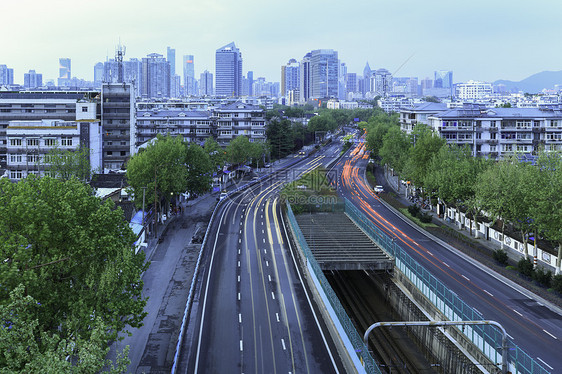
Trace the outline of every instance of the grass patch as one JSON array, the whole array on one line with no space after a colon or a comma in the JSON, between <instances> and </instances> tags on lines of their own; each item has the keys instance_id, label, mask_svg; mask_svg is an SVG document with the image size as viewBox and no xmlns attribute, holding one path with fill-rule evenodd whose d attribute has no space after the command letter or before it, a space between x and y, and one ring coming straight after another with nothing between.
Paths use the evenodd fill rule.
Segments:
<instances>
[{"instance_id":1,"label":"grass patch","mask_svg":"<svg viewBox=\"0 0 562 374\"><path fill-rule=\"evenodd\" d=\"M424 223L418 218L411 215L407 208L399 208L399 211L405 216L415 223L419 226L425 229L428 228L435 228L439 227L436 224L432 223Z\"/></svg>"},{"instance_id":2,"label":"grass patch","mask_svg":"<svg viewBox=\"0 0 562 374\"><path fill-rule=\"evenodd\" d=\"M331 185L326 177L326 169L319 167L307 173L297 180L285 186L281 191L280 200L282 203L289 202L294 213L298 214L306 212L324 212L343 211L343 204L338 197L335 188Z\"/></svg>"}]
</instances>

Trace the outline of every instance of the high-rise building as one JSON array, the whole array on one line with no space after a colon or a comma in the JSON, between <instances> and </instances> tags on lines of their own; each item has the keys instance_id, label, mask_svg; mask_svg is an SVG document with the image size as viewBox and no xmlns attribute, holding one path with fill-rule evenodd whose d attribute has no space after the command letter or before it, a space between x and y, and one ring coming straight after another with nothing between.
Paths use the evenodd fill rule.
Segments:
<instances>
[{"instance_id":1,"label":"high-rise building","mask_svg":"<svg viewBox=\"0 0 562 374\"><path fill-rule=\"evenodd\" d=\"M101 87L101 85L104 80L104 64L101 62L99 62L94 65L94 86L97 87Z\"/></svg>"},{"instance_id":2,"label":"high-rise building","mask_svg":"<svg viewBox=\"0 0 562 374\"><path fill-rule=\"evenodd\" d=\"M175 66L176 60L176 50L168 46L167 49L167 60L170 64L170 76L173 77L176 75L176 70Z\"/></svg>"},{"instance_id":3,"label":"high-rise building","mask_svg":"<svg viewBox=\"0 0 562 374\"><path fill-rule=\"evenodd\" d=\"M71 59L69 58L59 58L59 69L58 86L67 86L70 84L71 76Z\"/></svg>"},{"instance_id":4,"label":"high-rise building","mask_svg":"<svg viewBox=\"0 0 562 374\"><path fill-rule=\"evenodd\" d=\"M288 92L292 90L299 89L300 83L299 74L300 76L300 64L294 59L290 59L287 64L281 67L281 96L287 96Z\"/></svg>"},{"instance_id":5,"label":"high-rise building","mask_svg":"<svg viewBox=\"0 0 562 374\"><path fill-rule=\"evenodd\" d=\"M42 79L42 74L39 74L34 71L36 70L29 70L29 72L24 74L24 87L29 89L30 88L36 88L41 87L43 86Z\"/></svg>"},{"instance_id":6,"label":"high-rise building","mask_svg":"<svg viewBox=\"0 0 562 374\"><path fill-rule=\"evenodd\" d=\"M253 86L254 80L253 75L253 71L249 71L247 72L248 88L248 96L253 96L254 92L253 91Z\"/></svg>"},{"instance_id":7,"label":"high-rise building","mask_svg":"<svg viewBox=\"0 0 562 374\"><path fill-rule=\"evenodd\" d=\"M172 77L171 76L170 93L170 97L175 98L179 98L181 95L181 76L177 75L176 75Z\"/></svg>"},{"instance_id":8,"label":"high-rise building","mask_svg":"<svg viewBox=\"0 0 562 374\"><path fill-rule=\"evenodd\" d=\"M392 90L392 76L390 72L386 69L379 69L374 72L371 78L371 84L370 91L379 96L386 96L390 94Z\"/></svg>"},{"instance_id":9,"label":"high-rise building","mask_svg":"<svg viewBox=\"0 0 562 374\"><path fill-rule=\"evenodd\" d=\"M126 160L135 153L135 98L134 91L130 83L103 83L101 93L101 114L103 145L103 167L106 171L122 169Z\"/></svg>"},{"instance_id":10,"label":"high-rise building","mask_svg":"<svg viewBox=\"0 0 562 374\"><path fill-rule=\"evenodd\" d=\"M183 55L183 63L184 85L186 95L196 95L195 86L194 60L194 55Z\"/></svg>"},{"instance_id":11,"label":"high-rise building","mask_svg":"<svg viewBox=\"0 0 562 374\"><path fill-rule=\"evenodd\" d=\"M434 74L434 88L452 88L453 82L453 72L451 71L439 70L441 71L435 71Z\"/></svg>"},{"instance_id":12,"label":"high-rise building","mask_svg":"<svg viewBox=\"0 0 562 374\"><path fill-rule=\"evenodd\" d=\"M338 97L341 101L346 99L346 85L347 67L345 63L340 63L339 68L338 90Z\"/></svg>"},{"instance_id":13,"label":"high-rise building","mask_svg":"<svg viewBox=\"0 0 562 374\"><path fill-rule=\"evenodd\" d=\"M346 94L358 92L357 81L357 74L355 73L347 73L346 76Z\"/></svg>"},{"instance_id":14,"label":"high-rise building","mask_svg":"<svg viewBox=\"0 0 562 374\"><path fill-rule=\"evenodd\" d=\"M300 66L300 76L299 101L302 103L306 103L310 99L311 95L311 54L310 52L305 55L301 61Z\"/></svg>"},{"instance_id":15,"label":"high-rise building","mask_svg":"<svg viewBox=\"0 0 562 374\"><path fill-rule=\"evenodd\" d=\"M330 49L320 49L311 51L310 63L311 71L311 97L315 98L338 97L339 65L338 52Z\"/></svg>"},{"instance_id":16,"label":"high-rise building","mask_svg":"<svg viewBox=\"0 0 562 374\"><path fill-rule=\"evenodd\" d=\"M215 89L216 95L222 96L233 97L241 96L242 92L242 56L240 50L235 46L234 41L216 50L216 68L215 81L216 79Z\"/></svg>"},{"instance_id":17,"label":"high-rise building","mask_svg":"<svg viewBox=\"0 0 562 374\"><path fill-rule=\"evenodd\" d=\"M199 92L201 96L208 96L213 95L213 74L211 73L207 70L205 70L200 76L200 88Z\"/></svg>"},{"instance_id":18,"label":"high-rise building","mask_svg":"<svg viewBox=\"0 0 562 374\"><path fill-rule=\"evenodd\" d=\"M170 69L170 64L161 54L153 53L142 59L141 96L147 98L170 97L170 86L171 80Z\"/></svg>"},{"instance_id":19,"label":"high-rise building","mask_svg":"<svg viewBox=\"0 0 562 374\"><path fill-rule=\"evenodd\" d=\"M3 85L13 85L13 69L7 67L7 65L0 65L0 86Z\"/></svg>"}]
</instances>

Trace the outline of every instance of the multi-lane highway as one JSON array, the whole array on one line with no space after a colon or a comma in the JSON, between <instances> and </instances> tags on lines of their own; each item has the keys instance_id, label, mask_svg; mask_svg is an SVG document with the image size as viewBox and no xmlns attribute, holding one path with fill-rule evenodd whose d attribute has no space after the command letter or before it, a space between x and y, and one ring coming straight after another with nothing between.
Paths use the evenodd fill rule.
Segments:
<instances>
[{"instance_id":1,"label":"multi-lane highway","mask_svg":"<svg viewBox=\"0 0 562 374\"><path fill-rule=\"evenodd\" d=\"M552 372L562 372L562 361L560 354L562 335L562 316L556 308L550 308L540 302L529 292L511 283L506 283L501 277L457 251L433 241L423 233L415 229L383 204L378 197L366 183L362 175L369 157L361 143L334 166L341 176L338 187L338 191L364 213L373 223L390 236L395 237L400 246L463 300L482 314L485 319L494 320L502 324L512 341L524 350L545 369Z\"/></svg>"},{"instance_id":2,"label":"multi-lane highway","mask_svg":"<svg viewBox=\"0 0 562 374\"><path fill-rule=\"evenodd\" d=\"M187 356L182 371L193 373L321 373L341 372L342 368L329 337L324 331L323 324L311 303L311 296L303 284L301 276L293 258L280 212L279 191L283 184L327 162L339 153L331 147L316 156L304 158L290 169L279 170L242 192L228 196L218 207L211 228L200 273L198 296L195 300L183 351Z\"/></svg>"}]
</instances>

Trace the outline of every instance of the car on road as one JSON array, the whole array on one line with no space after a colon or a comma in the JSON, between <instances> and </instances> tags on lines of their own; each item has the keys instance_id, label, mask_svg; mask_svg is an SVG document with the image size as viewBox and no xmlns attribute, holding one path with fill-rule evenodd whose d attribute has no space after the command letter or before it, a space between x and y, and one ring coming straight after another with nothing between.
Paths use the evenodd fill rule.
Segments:
<instances>
[{"instance_id":1,"label":"car on road","mask_svg":"<svg viewBox=\"0 0 562 374\"><path fill-rule=\"evenodd\" d=\"M217 199L219 201L223 199L227 196L227 192L223 191L222 191Z\"/></svg>"},{"instance_id":2,"label":"car on road","mask_svg":"<svg viewBox=\"0 0 562 374\"><path fill-rule=\"evenodd\" d=\"M383 186L379 185L376 185L374 188L374 192L378 194L384 192L384 190Z\"/></svg>"}]
</instances>

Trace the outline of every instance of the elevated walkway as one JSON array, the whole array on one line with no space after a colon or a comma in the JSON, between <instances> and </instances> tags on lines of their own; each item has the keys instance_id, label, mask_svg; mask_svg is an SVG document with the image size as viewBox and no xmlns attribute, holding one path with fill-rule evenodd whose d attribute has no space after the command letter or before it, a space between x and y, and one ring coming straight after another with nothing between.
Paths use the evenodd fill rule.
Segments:
<instances>
[{"instance_id":1,"label":"elevated walkway","mask_svg":"<svg viewBox=\"0 0 562 374\"><path fill-rule=\"evenodd\" d=\"M346 214L342 213L318 213L297 215L296 220L312 253L322 270L353 270L392 271L395 262L361 230L355 224Z\"/></svg>"}]
</instances>

